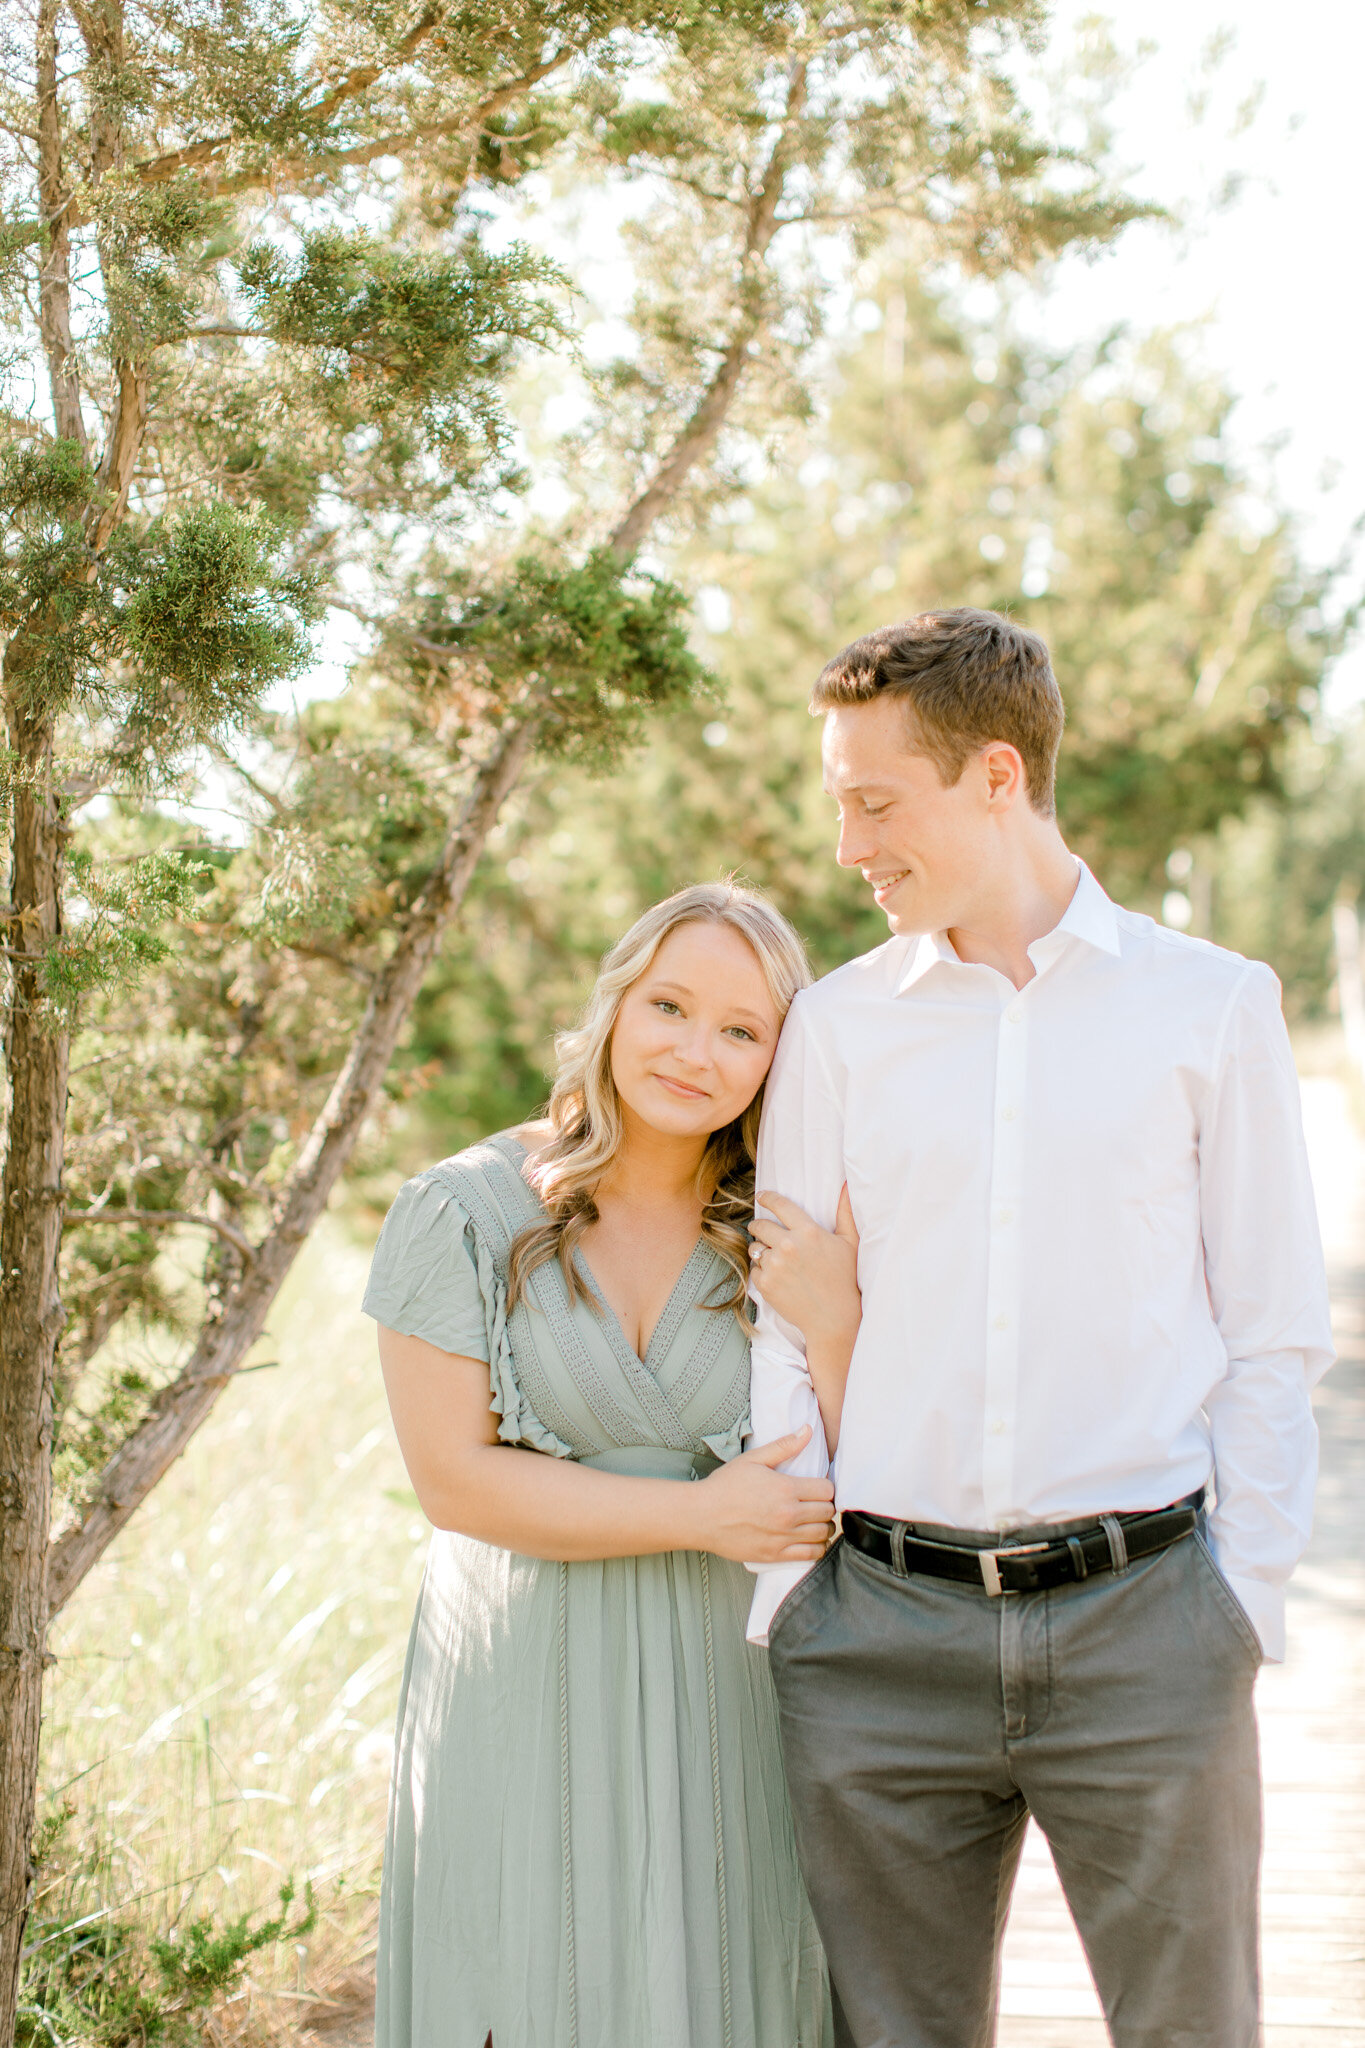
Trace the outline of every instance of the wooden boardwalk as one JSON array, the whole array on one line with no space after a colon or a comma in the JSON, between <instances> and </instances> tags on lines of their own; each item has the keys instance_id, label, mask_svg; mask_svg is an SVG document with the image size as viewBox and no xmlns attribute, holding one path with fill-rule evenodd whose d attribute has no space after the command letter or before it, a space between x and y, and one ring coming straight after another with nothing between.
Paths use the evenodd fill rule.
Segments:
<instances>
[{"instance_id":1,"label":"wooden boardwalk","mask_svg":"<svg viewBox=\"0 0 1365 2048\"><path fill-rule=\"evenodd\" d=\"M1266 2048L1365 2048L1365 1150L1354 1132L1342 1088L1327 1078L1304 1082L1306 1120L1332 1279L1339 1360L1317 1395L1323 1466L1314 1540L1290 1590L1288 1661L1264 1670L1257 1684L1267 1801L1263 1901ZM1104 2048L1108 2037L1077 1938L1041 1838L1031 1829L1007 1938L997 2048Z\"/></svg>"}]
</instances>

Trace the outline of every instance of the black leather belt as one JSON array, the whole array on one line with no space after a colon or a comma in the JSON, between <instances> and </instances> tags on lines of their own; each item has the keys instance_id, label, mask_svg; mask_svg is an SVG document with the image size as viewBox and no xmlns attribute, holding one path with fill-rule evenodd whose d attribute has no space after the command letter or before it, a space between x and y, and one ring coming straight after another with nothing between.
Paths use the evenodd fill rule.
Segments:
<instances>
[{"instance_id":1,"label":"black leather belt","mask_svg":"<svg viewBox=\"0 0 1365 2048\"><path fill-rule=\"evenodd\" d=\"M1160 1552L1194 1531L1203 1491L1160 1510L1097 1517L1096 1524L1050 1539L1024 1543L1003 1542L993 1550L929 1540L915 1533L914 1525L849 1509L841 1515L843 1539L901 1576L923 1574L970 1584L990 1596L1046 1590L1100 1574L1124 1571L1128 1564Z\"/></svg>"}]
</instances>

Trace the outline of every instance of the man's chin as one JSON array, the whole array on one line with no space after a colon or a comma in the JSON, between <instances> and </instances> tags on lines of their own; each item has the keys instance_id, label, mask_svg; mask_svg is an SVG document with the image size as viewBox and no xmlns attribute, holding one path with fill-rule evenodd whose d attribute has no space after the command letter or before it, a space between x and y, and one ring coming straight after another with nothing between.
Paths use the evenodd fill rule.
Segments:
<instances>
[{"instance_id":1,"label":"man's chin","mask_svg":"<svg viewBox=\"0 0 1365 2048\"><path fill-rule=\"evenodd\" d=\"M894 936L917 935L940 928L933 921L933 911L914 888L903 887L880 907Z\"/></svg>"}]
</instances>

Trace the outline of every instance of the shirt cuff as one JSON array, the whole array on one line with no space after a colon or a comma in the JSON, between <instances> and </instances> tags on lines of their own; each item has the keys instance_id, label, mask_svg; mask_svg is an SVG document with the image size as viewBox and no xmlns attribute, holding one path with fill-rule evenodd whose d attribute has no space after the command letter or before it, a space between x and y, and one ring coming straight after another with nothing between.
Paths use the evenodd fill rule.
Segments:
<instances>
[{"instance_id":1,"label":"shirt cuff","mask_svg":"<svg viewBox=\"0 0 1365 2048\"><path fill-rule=\"evenodd\" d=\"M757 1581L746 1631L747 1640L756 1646L767 1647L771 1622L787 1596L814 1567L812 1562L751 1568L755 1573Z\"/></svg>"},{"instance_id":2,"label":"shirt cuff","mask_svg":"<svg viewBox=\"0 0 1365 2048\"><path fill-rule=\"evenodd\" d=\"M1266 1662L1283 1663L1286 1653L1285 1597L1284 1586L1225 1572L1224 1577L1260 1642Z\"/></svg>"}]
</instances>

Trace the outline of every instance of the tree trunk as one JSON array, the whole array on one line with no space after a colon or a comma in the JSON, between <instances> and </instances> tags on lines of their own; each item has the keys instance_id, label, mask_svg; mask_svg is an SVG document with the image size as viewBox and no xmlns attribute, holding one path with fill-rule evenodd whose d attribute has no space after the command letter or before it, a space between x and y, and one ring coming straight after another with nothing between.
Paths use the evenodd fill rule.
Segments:
<instances>
[{"instance_id":1,"label":"tree trunk","mask_svg":"<svg viewBox=\"0 0 1365 2048\"><path fill-rule=\"evenodd\" d=\"M16 761L11 888L9 1011L5 1032L9 1093L7 1142L0 1188L0 2044L14 2037L20 1952L30 1895L47 1603L45 1576L50 1510L53 1376L56 1347L64 1317L57 1289L69 1039L41 1016L41 962L30 957L59 932L61 869L66 832L51 784L51 728L26 716L10 699L9 737Z\"/></svg>"}]
</instances>

